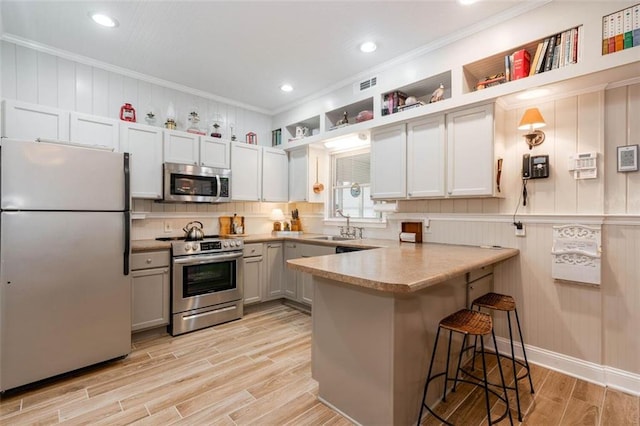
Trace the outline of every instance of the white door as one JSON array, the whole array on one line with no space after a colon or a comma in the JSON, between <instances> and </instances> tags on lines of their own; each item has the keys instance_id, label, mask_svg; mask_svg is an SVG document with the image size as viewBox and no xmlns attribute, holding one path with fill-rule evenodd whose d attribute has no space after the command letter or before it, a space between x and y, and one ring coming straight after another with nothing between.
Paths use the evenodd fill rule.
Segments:
<instances>
[{"instance_id":1,"label":"white door","mask_svg":"<svg viewBox=\"0 0 640 426\"><path fill-rule=\"evenodd\" d=\"M32 104L22 102L5 100L2 104L3 137L28 140L34 140L38 138L67 141L69 140L69 113L58 109Z\"/></svg>"},{"instance_id":2,"label":"white door","mask_svg":"<svg viewBox=\"0 0 640 426\"><path fill-rule=\"evenodd\" d=\"M164 130L164 161L167 162L197 165L199 162L199 137L200 136L184 132L168 130Z\"/></svg>"},{"instance_id":3,"label":"white door","mask_svg":"<svg viewBox=\"0 0 640 426\"><path fill-rule=\"evenodd\" d=\"M308 201L308 182L307 178L308 174L308 149L304 147L289 152L289 202L304 202Z\"/></svg>"},{"instance_id":4,"label":"white door","mask_svg":"<svg viewBox=\"0 0 640 426\"><path fill-rule=\"evenodd\" d=\"M131 197L153 199L162 199L163 171L162 167L163 159L163 132L161 128L131 123L122 122L120 126L120 133L121 151L130 153L131 175Z\"/></svg>"},{"instance_id":5,"label":"white door","mask_svg":"<svg viewBox=\"0 0 640 426\"><path fill-rule=\"evenodd\" d=\"M230 167L230 141L218 138L200 137L200 161L201 165L211 167L229 169Z\"/></svg>"},{"instance_id":6,"label":"white door","mask_svg":"<svg viewBox=\"0 0 640 426\"><path fill-rule=\"evenodd\" d=\"M448 178L447 183L447 195L452 196L485 196L493 194L494 127L493 116L493 104L482 106L454 112L447 115Z\"/></svg>"},{"instance_id":7,"label":"white door","mask_svg":"<svg viewBox=\"0 0 640 426\"><path fill-rule=\"evenodd\" d=\"M443 197L445 193L445 171L446 155L445 147L446 143L444 117L442 115L408 123L407 136L407 194L408 198L431 197Z\"/></svg>"},{"instance_id":8,"label":"white door","mask_svg":"<svg viewBox=\"0 0 640 426\"><path fill-rule=\"evenodd\" d=\"M285 151L278 149L264 147L263 152L262 185L262 201L273 202L288 202L288 157Z\"/></svg>"},{"instance_id":9,"label":"white door","mask_svg":"<svg viewBox=\"0 0 640 426\"><path fill-rule=\"evenodd\" d=\"M371 197L374 199L394 199L406 197L406 137L405 124L389 127L378 130L372 133L371 142Z\"/></svg>"},{"instance_id":10,"label":"white door","mask_svg":"<svg viewBox=\"0 0 640 426\"><path fill-rule=\"evenodd\" d=\"M231 143L232 197L234 201L261 201L261 196L262 156L262 150L260 146L236 142Z\"/></svg>"},{"instance_id":11,"label":"white door","mask_svg":"<svg viewBox=\"0 0 640 426\"><path fill-rule=\"evenodd\" d=\"M70 112L70 141L76 143L101 146L111 148L116 151L119 151L119 121L107 118L73 112Z\"/></svg>"},{"instance_id":12,"label":"white door","mask_svg":"<svg viewBox=\"0 0 640 426\"><path fill-rule=\"evenodd\" d=\"M128 354L131 342L131 294L129 277L124 275L124 214L113 212L3 212L0 222L2 268L0 272L0 299L2 303L2 330L0 386L3 390Z\"/></svg>"}]
</instances>

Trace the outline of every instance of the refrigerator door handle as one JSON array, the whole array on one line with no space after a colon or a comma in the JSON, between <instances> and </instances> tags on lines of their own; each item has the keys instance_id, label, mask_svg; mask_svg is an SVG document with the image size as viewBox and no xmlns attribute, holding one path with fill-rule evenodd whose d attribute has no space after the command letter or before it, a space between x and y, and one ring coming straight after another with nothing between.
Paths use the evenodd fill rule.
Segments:
<instances>
[{"instance_id":1,"label":"refrigerator door handle","mask_svg":"<svg viewBox=\"0 0 640 426\"><path fill-rule=\"evenodd\" d=\"M130 233L131 217L129 210L124 213L124 253L123 262L124 268L123 272L125 276L129 275L130 271L130 249L131 251L130 242L131 237Z\"/></svg>"},{"instance_id":2,"label":"refrigerator door handle","mask_svg":"<svg viewBox=\"0 0 640 426\"><path fill-rule=\"evenodd\" d=\"M131 210L131 202L130 179L130 154L125 152L123 157L124 165L123 170L124 168L124 192L125 197L124 210L127 211Z\"/></svg>"}]
</instances>

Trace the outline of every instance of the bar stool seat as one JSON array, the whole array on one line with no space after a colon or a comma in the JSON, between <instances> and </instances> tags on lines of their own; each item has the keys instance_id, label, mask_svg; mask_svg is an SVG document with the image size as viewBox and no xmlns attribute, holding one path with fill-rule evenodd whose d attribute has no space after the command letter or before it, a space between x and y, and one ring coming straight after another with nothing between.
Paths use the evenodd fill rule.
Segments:
<instances>
[{"instance_id":1,"label":"bar stool seat","mask_svg":"<svg viewBox=\"0 0 640 426\"><path fill-rule=\"evenodd\" d=\"M498 362L498 367L502 384L502 395L489 387L485 357L484 342L484 336L491 334L495 343L495 335L493 329L493 324L491 316L481 312L468 309L462 309L446 317L440 321L437 331L422 399L422 404L417 422L419 426L425 407L435 418L448 425L452 424L439 416L426 404L425 400L430 383L435 379L443 376L445 377L442 401L446 402L447 385L453 381L452 393L456 391L457 382L463 382L484 388L486 410L489 425L500 421L508 416L510 423L513 424L508 402L508 397L501 365ZM461 367L463 353L472 346L466 347L466 341L468 336L480 337L484 375L482 379L466 374L474 380L459 377L460 373L466 373ZM449 338L445 371L432 375L434 361L441 329L449 330ZM463 338L455 374L450 378L448 373L450 360L452 337L452 332L462 333ZM505 403L506 407L505 413L496 419L491 419L491 409L489 399L489 391Z\"/></svg>"},{"instance_id":2,"label":"bar stool seat","mask_svg":"<svg viewBox=\"0 0 640 426\"><path fill-rule=\"evenodd\" d=\"M529 364L527 358L515 300L512 296L493 292L489 292L475 299L471 304L471 308L477 307L477 312L483 308L496 311L503 311L507 313L507 320L508 324L511 353L510 357L499 354L496 349L496 355L499 357L511 358L514 377L514 386L506 386L507 389L515 390L518 413L518 420L522 423L522 414L520 404L520 398L518 386L518 381L528 377L530 386L530 390L532 394L534 393ZM515 358L511 320L510 313L514 312L517 324L524 360L524 362ZM518 376L516 369L516 364L522 366L525 371L522 375ZM473 359L475 362L477 340L473 347L474 349Z\"/></svg>"}]
</instances>

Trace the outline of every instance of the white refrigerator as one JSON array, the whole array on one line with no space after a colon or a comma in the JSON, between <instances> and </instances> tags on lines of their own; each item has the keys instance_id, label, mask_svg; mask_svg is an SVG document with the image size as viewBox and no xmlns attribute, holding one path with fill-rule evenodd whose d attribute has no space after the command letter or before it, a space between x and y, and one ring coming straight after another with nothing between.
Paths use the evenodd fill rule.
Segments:
<instances>
[{"instance_id":1,"label":"white refrigerator","mask_svg":"<svg viewBox=\"0 0 640 426\"><path fill-rule=\"evenodd\" d=\"M0 148L0 192L1 196L0 239L0 392L80 368L129 354L131 347L131 295L129 274L130 238L129 154L51 143L1 139Z\"/></svg>"}]
</instances>

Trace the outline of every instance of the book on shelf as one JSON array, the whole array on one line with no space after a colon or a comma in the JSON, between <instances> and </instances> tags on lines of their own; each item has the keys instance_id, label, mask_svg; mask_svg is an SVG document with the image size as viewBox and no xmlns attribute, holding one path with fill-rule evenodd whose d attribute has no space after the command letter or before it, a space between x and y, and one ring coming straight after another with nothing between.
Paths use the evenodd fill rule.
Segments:
<instances>
[{"instance_id":1,"label":"book on shelf","mask_svg":"<svg viewBox=\"0 0 640 426\"><path fill-rule=\"evenodd\" d=\"M484 79L479 81L476 85L476 90L481 90L490 87L498 85L503 83L506 81L506 77L504 73L500 73L495 75L485 77Z\"/></svg>"},{"instance_id":2,"label":"book on shelf","mask_svg":"<svg viewBox=\"0 0 640 426\"><path fill-rule=\"evenodd\" d=\"M562 55L562 33L561 33L556 35L556 36L553 54L552 65L551 69L555 69L559 68L560 64L560 59Z\"/></svg>"},{"instance_id":3,"label":"book on shelf","mask_svg":"<svg viewBox=\"0 0 640 426\"><path fill-rule=\"evenodd\" d=\"M530 63L530 67L529 76L531 76L535 74L536 73L536 69L541 53L544 43L543 41L542 41L538 43L533 59Z\"/></svg>"},{"instance_id":4,"label":"book on shelf","mask_svg":"<svg viewBox=\"0 0 640 426\"><path fill-rule=\"evenodd\" d=\"M620 51L624 49L624 11L620 11L616 13L615 22L616 22L615 27L615 34L614 38L615 42L615 52Z\"/></svg>"},{"instance_id":5,"label":"book on shelf","mask_svg":"<svg viewBox=\"0 0 640 426\"><path fill-rule=\"evenodd\" d=\"M537 64L536 65L536 73L540 73L544 71L544 67L545 63L546 55L551 37L546 37L543 43L543 47Z\"/></svg>"},{"instance_id":6,"label":"book on shelf","mask_svg":"<svg viewBox=\"0 0 640 426\"><path fill-rule=\"evenodd\" d=\"M407 94L401 91L393 91L385 94L383 98L382 112L382 116L392 114L398 112L398 107L404 105L407 97Z\"/></svg>"},{"instance_id":7,"label":"book on shelf","mask_svg":"<svg viewBox=\"0 0 640 426\"><path fill-rule=\"evenodd\" d=\"M624 16L623 17L623 49L625 49L633 47L633 39L632 16L632 8L628 8L623 11Z\"/></svg>"},{"instance_id":8,"label":"book on shelf","mask_svg":"<svg viewBox=\"0 0 640 426\"><path fill-rule=\"evenodd\" d=\"M526 49L522 49L513 53L513 65L512 80L517 80L529 76L530 66L530 53Z\"/></svg>"},{"instance_id":9,"label":"book on shelf","mask_svg":"<svg viewBox=\"0 0 640 426\"><path fill-rule=\"evenodd\" d=\"M511 55L505 55L504 59L505 69L504 76L505 74L505 81L511 81Z\"/></svg>"},{"instance_id":10,"label":"book on shelf","mask_svg":"<svg viewBox=\"0 0 640 426\"><path fill-rule=\"evenodd\" d=\"M604 55L609 53L608 50L609 25L609 15L603 17L602 28L602 54Z\"/></svg>"},{"instance_id":11,"label":"book on shelf","mask_svg":"<svg viewBox=\"0 0 640 426\"><path fill-rule=\"evenodd\" d=\"M553 57L555 46L556 37L554 36L553 36L549 38L549 42L547 50L545 57L544 72L549 71L552 69Z\"/></svg>"},{"instance_id":12,"label":"book on shelf","mask_svg":"<svg viewBox=\"0 0 640 426\"><path fill-rule=\"evenodd\" d=\"M425 105L425 102L421 101L419 101L412 104L408 104L402 105L398 107L398 112L399 112L415 108L421 106Z\"/></svg>"},{"instance_id":13,"label":"book on shelf","mask_svg":"<svg viewBox=\"0 0 640 426\"><path fill-rule=\"evenodd\" d=\"M640 4L636 4L638 5L633 6L632 18L633 40L633 47L640 45Z\"/></svg>"}]
</instances>

